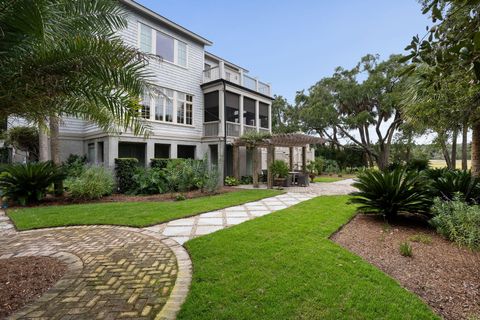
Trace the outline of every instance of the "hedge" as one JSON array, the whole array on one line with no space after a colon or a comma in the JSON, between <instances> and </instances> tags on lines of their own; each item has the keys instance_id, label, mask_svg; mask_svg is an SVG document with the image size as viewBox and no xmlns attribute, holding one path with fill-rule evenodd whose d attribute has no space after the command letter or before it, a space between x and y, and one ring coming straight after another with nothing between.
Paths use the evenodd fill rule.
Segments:
<instances>
[{"instance_id":1,"label":"hedge","mask_svg":"<svg viewBox=\"0 0 480 320\"><path fill-rule=\"evenodd\" d=\"M117 182L118 191L121 193L125 193L132 189L134 182L133 177L137 168L138 164L138 159L134 158L115 158L115 171Z\"/></svg>"}]
</instances>

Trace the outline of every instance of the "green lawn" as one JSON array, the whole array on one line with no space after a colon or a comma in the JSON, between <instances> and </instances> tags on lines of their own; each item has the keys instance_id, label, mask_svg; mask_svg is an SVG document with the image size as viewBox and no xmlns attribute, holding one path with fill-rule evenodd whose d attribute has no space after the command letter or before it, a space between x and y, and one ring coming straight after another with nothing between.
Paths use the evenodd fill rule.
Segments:
<instances>
[{"instance_id":1,"label":"green lawn","mask_svg":"<svg viewBox=\"0 0 480 320\"><path fill-rule=\"evenodd\" d=\"M19 230L24 230L49 227L80 225L93 225L100 224L142 227L160 223L201 213L220 209L277 195L282 192L275 190L242 190L240 191L176 202L126 202L104 203L26 208L9 210L8 214Z\"/></svg>"},{"instance_id":2,"label":"green lawn","mask_svg":"<svg viewBox=\"0 0 480 320\"><path fill-rule=\"evenodd\" d=\"M278 212L205 236L188 241L186 245L193 262L193 281L190 292L178 318L183 319L349 319L439 319L432 312L417 296L401 287L397 282L357 256L330 241L328 237L354 215L355 207L346 204L347 196L318 197Z\"/></svg>"},{"instance_id":3,"label":"green lawn","mask_svg":"<svg viewBox=\"0 0 480 320\"><path fill-rule=\"evenodd\" d=\"M334 182L343 180L348 179L344 177L326 176L319 176L314 178L314 182L325 183Z\"/></svg>"}]
</instances>

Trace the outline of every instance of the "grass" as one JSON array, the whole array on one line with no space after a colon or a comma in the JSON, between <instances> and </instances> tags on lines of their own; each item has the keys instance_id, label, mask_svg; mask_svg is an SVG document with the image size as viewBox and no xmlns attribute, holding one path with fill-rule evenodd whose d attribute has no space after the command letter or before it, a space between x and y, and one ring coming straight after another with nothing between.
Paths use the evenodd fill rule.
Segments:
<instances>
[{"instance_id":1,"label":"grass","mask_svg":"<svg viewBox=\"0 0 480 320\"><path fill-rule=\"evenodd\" d=\"M442 168L447 167L446 162L445 160L441 160L433 159L434 160L429 160L429 163L432 168ZM456 163L456 168L460 168L462 167L461 160L457 160ZM470 170L471 166L471 160L467 160L467 166Z\"/></svg>"},{"instance_id":2,"label":"grass","mask_svg":"<svg viewBox=\"0 0 480 320\"><path fill-rule=\"evenodd\" d=\"M355 207L347 204L348 197L344 196L317 197L287 209L205 236L188 241L186 245L193 262L193 282L187 299L177 319L373 319L439 319L417 296L401 287L397 282L360 258L329 240L329 236L355 214Z\"/></svg>"},{"instance_id":3,"label":"grass","mask_svg":"<svg viewBox=\"0 0 480 320\"><path fill-rule=\"evenodd\" d=\"M275 190L242 190L240 191L176 202L127 202L105 203L85 204L61 206L52 206L16 209L9 210L8 214L19 230L25 230L41 228L80 225L117 225L137 227L143 227L197 214L220 209L277 195L282 192Z\"/></svg>"},{"instance_id":4,"label":"grass","mask_svg":"<svg viewBox=\"0 0 480 320\"><path fill-rule=\"evenodd\" d=\"M314 182L323 183L327 183L339 181L347 179L346 177L342 177L328 176L319 176L314 178Z\"/></svg>"},{"instance_id":5,"label":"grass","mask_svg":"<svg viewBox=\"0 0 480 320\"><path fill-rule=\"evenodd\" d=\"M432 237L428 235L424 234L417 234L409 237L408 240L412 242L416 242L424 244L431 244L432 242Z\"/></svg>"}]
</instances>

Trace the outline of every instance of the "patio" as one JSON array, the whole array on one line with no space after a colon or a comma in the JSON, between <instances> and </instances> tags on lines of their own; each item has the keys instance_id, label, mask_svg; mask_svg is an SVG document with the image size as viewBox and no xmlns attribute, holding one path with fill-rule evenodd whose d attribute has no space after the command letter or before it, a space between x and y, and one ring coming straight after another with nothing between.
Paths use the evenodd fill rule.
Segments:
<instances>
[{"instance_id":1,"label":"patio","mask_svg":"<svg viewBox=\"0 0 480 320\"><path fill-rule=\"evenodd\" d=\"M259 149L263 148L267 148L267 188L269 189L273 188L274 183L274 178L270 169L271 164L275 161L275 147L285 147L289 148L289 163L290 173L303 178L304 182L298 184L306 187L308 184L307 161L307 145L323 144L327 141L322 138L299 133L289 133L287 134L277 134L270 137L253 141L247 137L241 137L235 140L233 144L233 176L238 179L240 178L239 169L239 163L240 159L239 154L239 148L243 146L253 150L252 173L253 171L253 184L255 188L259 188L259 172L261 171L259 167ZM302 147L302 162L301 171L299 172L294 171L293 158L294 147Z\"/></svg>"}]
</instances>

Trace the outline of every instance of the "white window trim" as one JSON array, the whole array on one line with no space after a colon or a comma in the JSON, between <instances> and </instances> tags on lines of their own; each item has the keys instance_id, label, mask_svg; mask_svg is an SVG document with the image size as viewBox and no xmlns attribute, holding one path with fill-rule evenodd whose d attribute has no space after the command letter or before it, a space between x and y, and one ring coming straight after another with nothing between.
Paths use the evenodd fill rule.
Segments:
<instances>
[{"instance_id":1,"label":"white window trim","mask_svg":"<svg viewBox=\"0 0 480 320\"><path fill-rule=\"evenodd\" d=\"M184 69L189 69L189 44L186 42L178 39L170 33L158 30L151 25L142 21L137 21L137 48L140 49L141 29L142 24L152 29L152 34L151 32L152 37L151 42L152 40L151 50L150 54L153 54L158 56L156 52L156 46L157 32L159 32L170 37L174 39L174 62L163 60L163 62L171 64ZM178 42L183 42L186 46L186 64L187 65L183 66L178 63Z\"/></svg>"}]
</instances>

